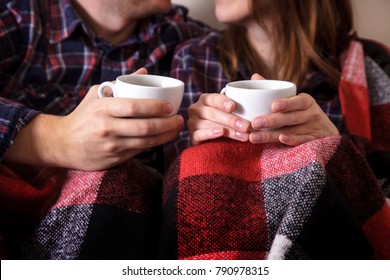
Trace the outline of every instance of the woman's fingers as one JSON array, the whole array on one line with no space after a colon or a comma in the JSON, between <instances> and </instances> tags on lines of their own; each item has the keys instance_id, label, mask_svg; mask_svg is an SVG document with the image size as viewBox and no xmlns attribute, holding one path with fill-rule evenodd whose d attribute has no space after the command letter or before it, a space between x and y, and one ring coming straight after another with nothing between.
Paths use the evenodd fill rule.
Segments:
<instances>
[{"instance_id":1,"label":"woman's fingers","mask_svg":"<svg viewBox=\"0 0 390 280\"><path fill-rule=\"evenodd\" d=\"M201 119L208 120L226 127L235 129L242 132L247 132L250 127L250 122L239 117L231 113L234 109L235 105L233 101L226 97L222 95L218 94L204 94L200 96L199 103L190 106L189 111L189 116L198 118L196 119Z\"/></svg>"},{"instance_id":2,"label":"woman's fingers","mask_svg":"<svg viewBox=\"0 0 390 280\"><path fill-rule=\"evenodd\" d=\"M195 145L199 144L203 142L221 137L224 137L244 142L249 140L249 132L243 132L227 127L221 125L207 120L194 119L190 119L188 123L189 130L192 144Z\"/></svg>"},{"instance_id":3,"label":"woman's fingers","mask_svg":"<svg viewBox=\"0 0 390 280\"><path fill-rule=\"evenodd\" d=\"M202 94L197 103L191 105L188 110L189 114L188 127L190 134L192 144L196 145L203 142L221 137L225 137L241 141L248 141L249 134L250 122L232 114L235 104L232 100L221 94Z\"/></svg>"},{"instance_id":4,"label":"woman's fingers","mask_svg":"<svg viewBox=\"0 0 390 280\"><path fill-rule=\"evenodd\" d=\"M280 142L287 145L291 146L295 146L323 137L318 137L319 134L311 130L307 130L305 126L301 125L302 126L286 127L278 129L266 130L261 130L250 133L249 137L249 141L255 144Z\"/></svg>"}]
</instances>

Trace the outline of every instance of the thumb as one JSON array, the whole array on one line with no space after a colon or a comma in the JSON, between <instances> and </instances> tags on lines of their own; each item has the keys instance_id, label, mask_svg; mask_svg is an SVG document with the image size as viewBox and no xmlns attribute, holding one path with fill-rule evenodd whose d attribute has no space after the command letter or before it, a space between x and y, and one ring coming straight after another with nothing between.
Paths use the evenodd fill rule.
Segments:
<instances>
[{"instance_id":1,"label":"thumb","mask_svg":"<svg viewBox=\"0 0 390 280\"><path fill-rule=\"evenodd\" d=\"M256 73L251 76L251 80L265 80L265 78L257 73Z\"/></svg>"},{"instance_id":2,"label":"thumb","mask_svg":"<svg viewBox=\"0 0 390 280\"><path fill-rule=\"evenodd\" d=\"M148 74L148 72L146 68L143 67L134 72L136 74Z\"/></svg>"}]
</instances>

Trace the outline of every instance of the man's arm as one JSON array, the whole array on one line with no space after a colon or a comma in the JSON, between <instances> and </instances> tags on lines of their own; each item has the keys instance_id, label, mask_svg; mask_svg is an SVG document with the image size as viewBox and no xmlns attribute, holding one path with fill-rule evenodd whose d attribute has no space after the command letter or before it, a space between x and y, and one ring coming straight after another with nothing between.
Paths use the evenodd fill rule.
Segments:
<instances>
[{"instance_id":1,"label":"man's arm","mask_svg":"<svg viewBox=\"0 0 390 280\"><path fill-rule=\"evenodd\" d=\"M15 138L11 147L4 155L4 162L32 164L36 165L61 167L86 170L99 170L109 168L127 160L146 149L160 145L175 138L183 127L183 118L178 115L167 117L172 110L172 105L165 101L157 100L142 100L115 98L106 98L100 99L97 94L97 86L93 86L78 107L70 114L66 116L56 116L41 114L37 115L29 124L22 128Z\"/></svg>"}]
</instances>

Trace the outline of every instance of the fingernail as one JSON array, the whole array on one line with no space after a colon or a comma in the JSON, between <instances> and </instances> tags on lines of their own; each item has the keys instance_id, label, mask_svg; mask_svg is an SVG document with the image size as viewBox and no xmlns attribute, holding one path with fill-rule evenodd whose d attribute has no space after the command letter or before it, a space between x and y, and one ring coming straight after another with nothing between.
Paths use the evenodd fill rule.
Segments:
<instances>
[{"instance_id":1,"label":"fingernail","mask_svg":"<svg viewBox=\"0 0 390 280\"><path fill-rule=\"evenodd\" d=\"M163 110L165 111L163 112L168 114L172 112L173 110L173 105L169 103L166 103L164 106Z\"/></svg>"},{"instance_id":2,"label":"fingernail","mask_svg":"<svg viewBox=\"0 0 390 280\"><path fill-rule=\"evenodd\" d=\"M274 106L274 110L278 111L282 111L286 109L286 104L284 102L280 101L279 102L275 102Z\"/></svg>"},{"instance_id":3,"label":"fingernail","mask_svg":"<svg viewBox=\"0 0 390 280\"><path fill-rule=\"evenodd\" d=\"M257 134L252 134L252 142L255 143L263 143L265 141L265 137L264 134L260 133L255 133Z\"/></svg>"},{"instance_id":4,"label":"fingernail","mask_svg":"<svg viewBox=\"0 0 390 280\"><path fill-rule=\"evenodd\" d=\"M266 127L267 124L265 119L259 118L254 120L253 119L252 127L256 129Z\"/></svg>"},{"instance_id":5,"label":"fingernail","mask_svg":"<svg viewBox=\"0 0 390 280\"><path fill-rule=\"evenodd\" d=\"M178 115L177 117L177 121L179 126L184 125L184 120L182 116Z\"/></svg>"},{"instance_id":6,"label":"fingernail","mask_svg":"<svg viewBox=\"0 0 390 280\"><path fill-rule=\"evenodd\" d=\"M234 103L232 101L228 100L224 102L224 106L225 110L228 110L226 111L230 112L234 105Z\"/></svg>"},{"instance_id":7,"label":"fingernail","mask_svg":"<svg viewBox=\"0 0 390 280\"><path fill-rule=\"evenodd\" d=\"M222 135L223 133L223 129L221 128L213 128L212 131L213 135Z\"/></svg>"},{"instance_id":8,"label":"fingernail","mask_svg":"<svg viewBox=\"0 0 390 280\"><path fill-rule=\"evenodd\" d=\"M246 122L242 120L237 120L236 123L236 128L241 131L244 132L246 132L247 131L249 127L249 123Z\"/></svg>"},{"instance_id":9,"label":"fingernail","mask_svg":"<svg viewBox=\"0 0 390 280\"><path fill-rule=\"evenodd\" d=\"M244 133L240 131L236 131L235 134L235 136L239 139L244 140L246 141L248 137L247 138L247 133Z\"/></svg>"}]
</instances>

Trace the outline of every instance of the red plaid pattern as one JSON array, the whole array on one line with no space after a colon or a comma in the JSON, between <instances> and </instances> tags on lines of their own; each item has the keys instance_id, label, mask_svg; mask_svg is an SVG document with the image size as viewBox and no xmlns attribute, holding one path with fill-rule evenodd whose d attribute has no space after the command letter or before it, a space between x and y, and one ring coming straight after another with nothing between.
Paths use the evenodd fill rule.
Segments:
<instances>
[{"instance_id":1,"label":"red plaid pattern","mask_svg":"<svg viewBox=\"0 0 390 280\"><path fill-rule=\"evenodd\" d=\"M378 258L390 259L390 210L374 175L365 161L349 140L336 136L313 141L296 147L288 147L280 144L264 145L256 145L231 141L216 141L187 149L181 155L165 181L164 207L167 214L164 221L163 235L172 244L162 244L163 258L195 259L298 259L302 258L329 259L367 259ZM274 166L270 170L264 166ZM337 247L343 244L343 249Z\"/></svg>"}]
</instances>

